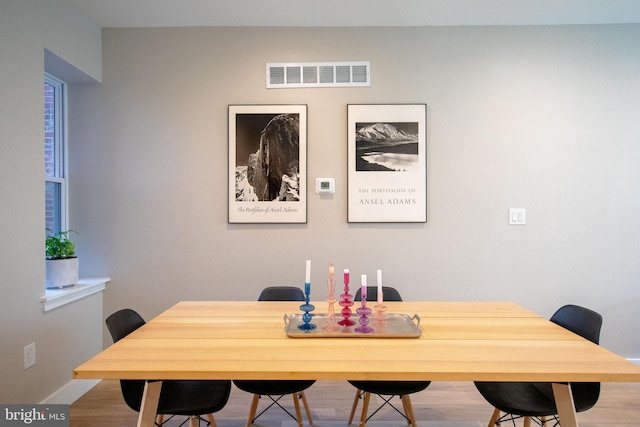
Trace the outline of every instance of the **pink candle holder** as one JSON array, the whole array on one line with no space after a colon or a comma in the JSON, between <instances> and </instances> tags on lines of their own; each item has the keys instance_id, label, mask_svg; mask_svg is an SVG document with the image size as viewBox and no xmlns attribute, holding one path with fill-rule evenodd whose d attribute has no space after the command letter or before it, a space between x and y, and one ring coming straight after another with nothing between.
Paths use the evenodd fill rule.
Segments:
<instances>
[{"instance_id":1,"label":"pink candle holder","mask_svg":"<svg viewBox=\"0 0 640 427\"><path fill-rule=\"evenodd\" d=\"M373 319L373 323L375 327L379 332L383 331L387 328L387 324L388 316L386 313L387 307L379 303L373 307L373 313L372 317Z\"/></svg>"},{"instance_id":2,"label":"pink candle holder","mask_svg":"<svg viewBox=\"0 0 640 427\"><path fill-rule=\"evenodd\" d=\"M368 326L369 322L368 316L371 314L372 310L366 306L367 301L366 298L366 289L362 294L361 303L361 307L356 310L357 314L361 315L360 316L359 321L360 326L355 328L355 331L364 334L374 332L373 328ZM364 285L362 289L365 289Z\"/></svg>"},{"instance_id":3,"label":"pink candle holder","mask_svg":"<svg viewBox=\"0 0 640 427\"><path fill-rule=\"evenodd\" d=\"M330 331L336 331L340 329L337 323L335 318L335 314L334 305L337 301L334 296L335 290L335 277L333 268L333 264L331 264L327 286L328 284L328 299L326 300L328 303L327 324L323 326L323 330Z\"/></svg>"},{"instance_id":4,"label":"pink candle holder","mask_svg":"<svg viewBox=\"0 0 640 427\"><path fill-rule=\"evenodd\" d=\"M387 319L387 317L386 313L387 307L384 305L379 303L374 306L373 311L374 311L373 318L377 320L378 321L383 321Z\"/></svg>"},{"instance_id":5,"label":"pink candle holder","mask_svg":"<svg viewBox=\"0 0 640 427\"><path fill-rule=\"evenodd\" d=\"M344 277L344 293L339 296L343 299L338 304L344 308L340 311L343 319L338 322L339 325L344 326L352 326L356 323L350 319L352 312L350 308L354 303L352 299L353 295L349 294L349 274L348 270L345 270Z\"/></svg>"}]
</instances>

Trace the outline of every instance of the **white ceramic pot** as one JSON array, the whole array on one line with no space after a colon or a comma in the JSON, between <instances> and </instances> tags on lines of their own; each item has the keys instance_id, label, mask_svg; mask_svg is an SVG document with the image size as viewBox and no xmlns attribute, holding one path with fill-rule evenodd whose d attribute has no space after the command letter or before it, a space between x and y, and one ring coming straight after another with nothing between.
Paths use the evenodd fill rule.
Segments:
<instances>
[{"instance_id":1,"label":"white ceramic pot","mask_svg":"<svg viewBox=\"0 0 640 427\"><path fill-rule=\"evenodd\" d=\"M79 277L79 261L77 257L72 258L51 260L46 260L46 287L50 289L67 287L78 283Z\"/></svg>"}]
</instances>

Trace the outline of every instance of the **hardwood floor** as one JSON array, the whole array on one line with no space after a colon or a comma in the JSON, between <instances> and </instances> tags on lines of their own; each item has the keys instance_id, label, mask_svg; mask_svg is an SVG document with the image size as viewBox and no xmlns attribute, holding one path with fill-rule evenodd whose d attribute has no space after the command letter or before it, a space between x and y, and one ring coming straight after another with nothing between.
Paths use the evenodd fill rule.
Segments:
<instances>
[{"instance_id":1,"label":"hardwood floor","mask_svg":"<svg viewBox=\"0 0 640 427\"><path fill-rule=\"evenodd\" d=\"M435 420L444 421L481 421L484 426L489 420L492 410L476 390L473 384L465 382L434 382L425 391L411 395L417 421ZM137 414L126 406L121 395L118 381L104 380L70 406L70 427L136 426ZM589 411L580 413L578 417L581 427L636 427L640 425L640 384L632 383L603 383L601 396L597 405ZM352 386L345 382L318 381L305 392L315 421L347 421L355 392ZM251 396L234 386L228 403L222 410L214 415L219 427L230 425L243 425L247 415ZM278 408L272 408L259 419L256 426L280 420L285 420L288 416ZM376 414L374 420L398 421L398 426L407 426L399 415L389 408ZM293 408L292 399L285 395L285 407ZM266 403L261 402L260 409Z\"/></svg>"}]
</instances>

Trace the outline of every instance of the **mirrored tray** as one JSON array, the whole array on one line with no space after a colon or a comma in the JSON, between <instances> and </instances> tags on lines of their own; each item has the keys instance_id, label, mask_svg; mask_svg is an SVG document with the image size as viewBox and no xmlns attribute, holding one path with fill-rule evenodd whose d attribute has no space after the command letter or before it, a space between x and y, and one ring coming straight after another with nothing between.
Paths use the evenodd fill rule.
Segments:
<instances>
[{"instance_id":1,"label":"mirrored tray","mask_svg":"<svg viewBox=\"0 0 640 427\"><path fill-rule=\"evenodd\" d=\"M302 313L297 313L284 316L285 330L288 336L294 338L417 338L421 336L422 331L420 327L420 318L416 313L411 317L405 314L385 313L385 319L377 319L372 316L369 319L369 325L374 331L370 333L364 333L356 332L355 329L358 325L359 316L353 313L350 318L356 324L352 326L341 326L336 323L342 319L342 316L336 315L333 323L327 314L313 314L311 324L316 325L315 329L306 331L298 329L298 326L304 323L302 319Z\"/></svg>"}]
</instances>

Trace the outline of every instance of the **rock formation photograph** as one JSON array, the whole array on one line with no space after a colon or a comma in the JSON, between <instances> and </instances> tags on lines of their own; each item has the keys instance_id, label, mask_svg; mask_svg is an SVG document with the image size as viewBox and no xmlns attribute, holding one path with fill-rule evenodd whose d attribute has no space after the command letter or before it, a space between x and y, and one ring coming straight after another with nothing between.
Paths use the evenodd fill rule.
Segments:
<instances>
[{"instance_id":1,"label":"rock formation photograph","mask_svg":"<svg viewBox=\"0 0 640 427\"><path fill-rule=\"evenodd\" d=\"M300 200L299 129L299 114L238 114L236 124L236 201L296 201Z\"/></svg>"}]
</instances>

